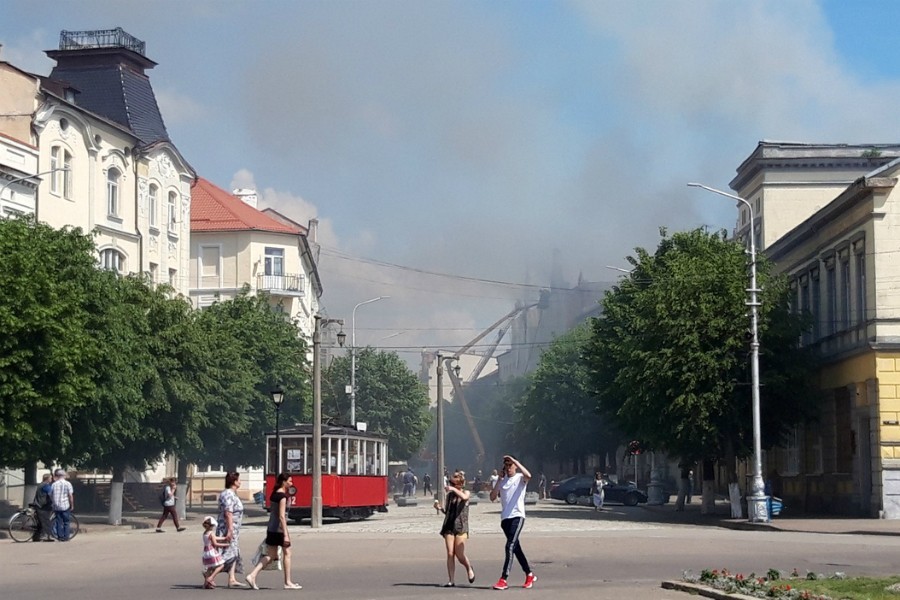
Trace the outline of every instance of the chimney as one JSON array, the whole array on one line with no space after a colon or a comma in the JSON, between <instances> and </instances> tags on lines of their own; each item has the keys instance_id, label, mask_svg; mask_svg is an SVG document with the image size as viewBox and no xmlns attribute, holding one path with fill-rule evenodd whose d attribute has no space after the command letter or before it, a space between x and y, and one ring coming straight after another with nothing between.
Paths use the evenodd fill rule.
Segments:
<instances>
[{"instance_id":1,"label":"chimney","mask_svg":"<svg viewBox=\"0 0 900 600\"><path fill-rule=\"evenodd\" d=\"M254 208L257 208L258 198L256 190L252 189L239 188L233 190L233 195L237 197L246 204Z\"/></svg>"},{"instance_id":2,"label":"chimney","mask_svg":"<svg viewBox=\"0 0 900 600\"><path fill-rule=\"evenodd\" d=\"M313 218L309 220L308 227L307 238L310 243L315 244L317 243L317 239L318 219Z\"/></svg>"}]
</instances>

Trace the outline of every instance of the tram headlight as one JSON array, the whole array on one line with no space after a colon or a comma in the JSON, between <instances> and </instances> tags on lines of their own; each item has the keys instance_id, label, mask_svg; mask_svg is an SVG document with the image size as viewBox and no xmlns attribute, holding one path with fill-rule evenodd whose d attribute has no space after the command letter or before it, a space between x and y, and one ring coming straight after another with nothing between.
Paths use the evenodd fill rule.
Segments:
<instances>
[{"instance_id":1,"label":"tram headlight","mask_svg":"<svg viewBox=\"0 0 900 600\"><path fill-rule=\"evenodd\" d=\"M297 488L295 486L291 485L288 489L288 495L291 496L295 496L297 492Z\"/></svg>"}]
</instances>

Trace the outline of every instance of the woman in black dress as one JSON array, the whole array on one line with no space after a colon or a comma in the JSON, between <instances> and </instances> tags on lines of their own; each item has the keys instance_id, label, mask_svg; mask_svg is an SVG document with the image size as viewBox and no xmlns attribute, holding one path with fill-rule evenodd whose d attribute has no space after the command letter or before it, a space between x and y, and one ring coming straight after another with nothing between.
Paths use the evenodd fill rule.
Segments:
<instances>
[{"instance_id":1,"label":"woman in black dress","mask_svg":"<svg viewBox=\"0 0 900 600\"><path fill-rule=\"evenodd\" d=\"M447 555L448 582L443 587L454 587L455 559L466 568L469 582L473 583L475 579L475 574L471 563L465 553L465 544L468 537L468 517L470 492L465 489L465 473L457 470L449 480L449 485L445 486L446 496L445 506L441 510L446 514L440 533L445 540Z\"/></svg>"}]
</instances>

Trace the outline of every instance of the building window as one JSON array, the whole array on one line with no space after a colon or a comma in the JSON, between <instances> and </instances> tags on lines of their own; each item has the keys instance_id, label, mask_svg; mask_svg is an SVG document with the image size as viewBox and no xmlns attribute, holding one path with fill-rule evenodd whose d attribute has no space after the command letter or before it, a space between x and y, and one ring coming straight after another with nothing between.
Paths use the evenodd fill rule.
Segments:
<instances>
[{"instance_id":1,"label":"building window","mask_svg":"<svg viewBox=\"0 0 900 600\"><path fill-rule=\"evenodd\" d=\"M851 288L850 265L848 257L841 260L841 270L840 301L840 330L846 329L850 326L851 308Z\"/></svg>"},{"instance_id":2,"label":"building window","mask_svg":"<svg viewBox=\"0 0 900 600\"><path fill-rule=\"evenodd\" d=\"M857 323L862 324L866 322L866 264L864 248L855 255L855 261L856 279L855 283L856 293L856 309Z\"/></svg>"},{"instance_id":3,"label":"building window","mask_svg":"<svg viewBox=\"0 0 900 600\"><path fill-rule=\"evenodd\" d=\"M220 252L219 246L201 246L200 250L201 264L200 270L202 278L218 278L219 274Z\"/></svg>"},{"instance_id":4,"label":"building window","mask_svg":"<svg viewBox=\"0 0 900 600\"><path fill-rule=\"evenodd\" d=\"M780 474L786 476L792 476L800 473L800 441L802 437L796 427L785 435L781 449L780 456Z\"/></svg>"},{"instance_id":5,"label":"building window","mask_svg":"<svg viewBox=\"0 0 900 600\"><path fill-rule=\"evenodd\" d=\"M177 194L174 192L169 192L168 197L168 216L167 220L169 232L174 233L176 232L177 218Z\"/></svg>"},{"instance_id":6,"label":"building window","mask_svg":"<svg viewBox=\"0 0 900 600\"><path fill-rule=\"evenodd\" d=\"M73 192L72 185L72 155L67 151L63 151L63 162L62 181L63 185L62 194L65 199L71 200Z\"/></svg>"},{"instance_id":7,"label":"building window","mask_svg":"<svg viewBox=\"0 0 900 600\"><path fill-rule=\"evenodd\" d=\"M812 320L812 341L818 340L821 336L822 329L821 324L821 316L822 312L821 305L821 286L818 266L810 272L811 307L810 308Z\"/></svg>"},{"instance_id":8,"label":"building window","mask_svg":"<svg viewBox=\"0 0 900 600\"><path fill-rule=\"evenodd\" d=\"M125 271L125 258L122 253L115 249L105 249L100 252L100 264L102 269L113 271L122 275Z\"/></svg>"},{"instance_id":9,"label":"building window","mask_svg":"<svg viewBox=\"0 0 900 600\"><path fill-rule=\"evenodd\" d=\"M107 197L108 215L111 216L118 217L120 205L119 191L121 175L119 171L114 168L110 168L107 173Z\"/></svg>"},{"instance_id":10,"label":"building window","mask_svg":"<svg viewBox=\"0 0 900 600\"><path fill-rule=\"evenodd\" d=\"M265 275L284 276L284 249L265 247Z\"/></svg>"},{"instance_id":11,"label":"building window","mask_svg":"<svg viewBox=\"0 0 900 600\"><path fill-rule=\"evenodd\" d=\"M800 279L800 312L806 317L811 314L810 307L810 296L809 281L808 277L805 276ZM810 342L810 331L804 331L802 335L802 343L807 346Z\"/></svg>"},{"instance_id":12,"label":"building window","mask_svg":"<svg viewBox=\"0 0 900 600\"><path fill-rule=\"evenodd\" d=\"M59 193L61 177L61 172L56 169L60 169L61 159L61 155L62 149L58 146L51 147L50 162L50 181L51 193L55 194Z\"/></svg>"},{"instance_id":13,"label":"building window","mask_svg":"<svg viewBox=\"0 0 900 600\"><path fill-rule=\"evenodd\" d=\"M837 295L835 266L833 261L826 266L826 307L827 335L835 334L837 330Z\"/></svg>"},{"instance_id":14,"label":"building window","mask_svg":"<svg viewBox=\"0 0 900 600\"><path fill-rule=\"evenodd\" d=\"M159 209L158 202L158 194L159 190L158 186L151 184L149 187L149 222L151 227L158 227L158 213Z\"/></svg>"},{"instance_id":15,"label":"building window","mask_svg":"<svg viewBox=\"0 0 900 600\"><path fill-rule=\"evenodd\" d=\"M152 283L157 283L158 273L158 264L151 262L149 265L149 276Z\"/></svg>"},{"instance_id":16,"label":"building window","mask_svg":"<svg viewBox=\"0 0 900 600\"><path fill-rule=\"evenodd\" d=\"M176 288L177 278L177 269L169 269L168 274L168 282L171 287Z\"/></svg>"}]
</instances>

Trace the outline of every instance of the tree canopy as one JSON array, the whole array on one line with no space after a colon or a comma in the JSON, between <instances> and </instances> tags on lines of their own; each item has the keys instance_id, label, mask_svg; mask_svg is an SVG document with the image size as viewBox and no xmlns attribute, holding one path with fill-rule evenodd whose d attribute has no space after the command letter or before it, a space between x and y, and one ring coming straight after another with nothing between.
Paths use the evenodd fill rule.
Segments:
<instances>
[{"instance_id":1,"label":"tree canopy","mask_svg":"<svg viewBox=\"0 0 900 600\"><path fill-rule=\"evenodd\" d=\"M591 332L588 324L583 324L556 339L542 355L538 367L529 377L527 389L515 407L515 438L518 446L532 456L576 463L587 455L613 453L621 440L614 429L612 419L599 413L597 396L592 385L588 365L583 356Z\"/></svg>"},{"instance_id":2,"label":"tree canopy","mask_svg":"<svg viewBox=\"0 0 900 600\"><path fill-rule=\"evenodd\" d=\"M748 261L744 248L721 233L696 230L667 236L665 232L655 254L640 248L628 259L635 269L603 298L603 316L594 319L585 354L598 395L600 411L616 420L622 431L651 448L664 450L687 461L749 455L752 448L751 392L748 365L749 342L747 309ZM814 362L808 351L798 346L799 336L807 325L806 318L790 312L789 289L783 278L772 277L769 266L759 255L758 280L761 287L759 318L761 349L762 412L767 445L778 443L783 433L809 415L812 401L810 377Z\"/></svg>"},{"instance_id":3,"label":"tree canopy","mask_svg":"<svg viewBox=\"0 0 900 600\"><path fill-rule=\"evenodd\" d=\"M427 390L405 363L394 353L383 352L367 347L356 349L356 418L358 422L366 422L369 431L378 432L388 436L390 460L406 460L421 448L432 419L428 411L429 401ZM336 358L323 376L323 417L338 423L350 424L350 399L344 388L350 381L350 356Z\"/></svg>"}]
</instances>

